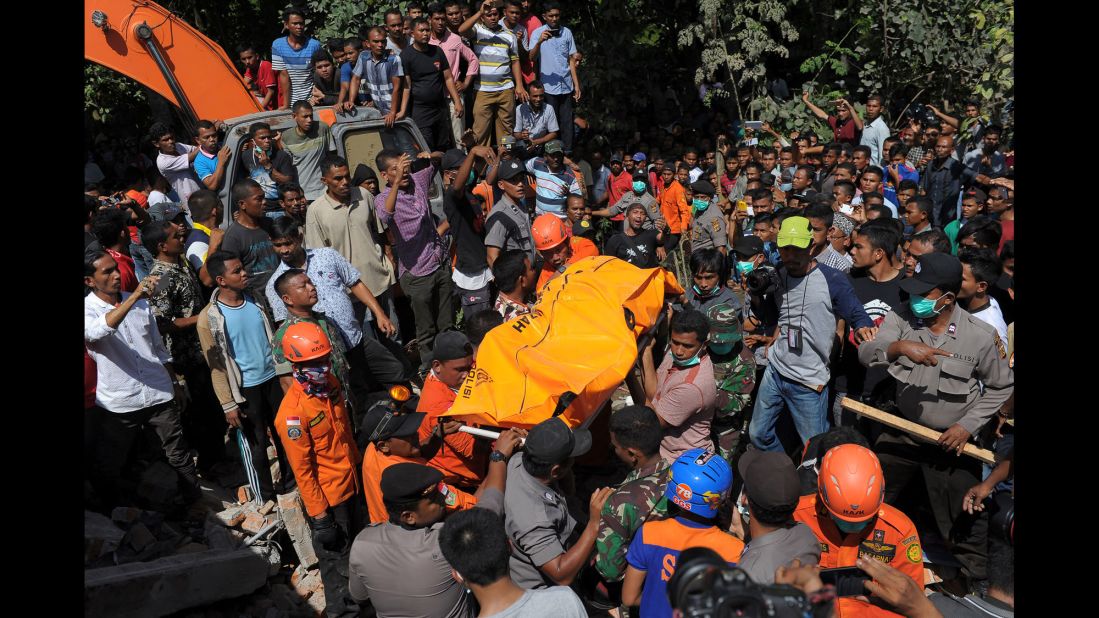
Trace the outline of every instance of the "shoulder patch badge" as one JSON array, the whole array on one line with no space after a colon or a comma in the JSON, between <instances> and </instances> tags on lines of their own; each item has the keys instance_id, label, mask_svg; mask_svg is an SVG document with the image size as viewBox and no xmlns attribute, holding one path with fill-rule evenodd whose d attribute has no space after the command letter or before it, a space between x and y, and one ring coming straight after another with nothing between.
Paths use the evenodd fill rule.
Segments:
<instances>
[{"instance_id":1,"label":"shoulder patch badge","mask_svg":"<svg viewBox=\"0 0 1099 618\"><path fill-rule=\"evenodd\" d=\"M325 415L323 411L314 418L309 422L309 427L313 427L319 424L325 419Z\"/></svg>"},{"instance_id":2,"label":"shoulder patch badge","mask_svg":"<svg viewBox=\"0 0 1099 618\"><path fill-rule=\"evenodd\" d=\"M295 426L288 428L288 437L292 440L297 440L302 436L302 431L300 427Z\"/></svg>"},{"instance_id":3,"label":"shoulder patch badge","mask_svg":"<svg viewBox=\"0 0 1099 618\"><path fill-rule=\"evenodd\" d=\"M916 563L922 562L922 551L918 543L914 543L908 547L906 551L906 555L909 561Z\"/></svg>"}]
</instances>

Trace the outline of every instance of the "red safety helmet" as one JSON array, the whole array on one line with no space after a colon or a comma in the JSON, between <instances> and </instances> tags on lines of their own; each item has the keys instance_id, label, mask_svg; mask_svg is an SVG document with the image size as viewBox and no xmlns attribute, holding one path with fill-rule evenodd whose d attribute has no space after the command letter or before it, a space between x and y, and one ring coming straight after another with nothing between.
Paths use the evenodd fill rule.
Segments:
<instances>
[{"instance_id":1,"label":"red safety helmet","mask_svg":"<svg viewBox=\"0 0 1099 618\"><path fill-rule=\"evenodd\" d=\"M332 348L329 339L318 325L308 322L297 322L287 328L282 340L282 348L287 361L294 363L305 362L323 357L329 354Z\"/></svg>"},{"instance_id":2,"label":"red safety helmet","mask_svg":"<svg viewBox=\"0 0 1099 618\"><path fill-rule=\"evenodd\" d=\"M550 213L545 213L535 218L532 224L532 234L534 241L535 247L538 251L553 249L568 239L569 233L563 221L555 215Z\"/></svg>"},{"instance_id":3,"label":"red safety helmet","mask_svg":"<svg viewBox=\"0 0 1099 618\"><path fill-rule=\"evenodd\" d=\"M855 523L867 521L876 515L884 499L884 483L883 472L878 458L871 450L856 444L844 444L831 449L826 453L821 461L818 479L818 490L820 499L831 514L840 520Z\"/></svg>"}]
</instances>

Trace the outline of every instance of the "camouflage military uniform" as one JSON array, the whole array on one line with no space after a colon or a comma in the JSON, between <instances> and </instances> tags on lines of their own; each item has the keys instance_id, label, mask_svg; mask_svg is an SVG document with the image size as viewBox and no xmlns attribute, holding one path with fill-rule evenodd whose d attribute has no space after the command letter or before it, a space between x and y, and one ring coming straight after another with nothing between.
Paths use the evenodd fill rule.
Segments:
<instances>
[{"instance_id":1,"label":"camouflage military uniform","mask_svg":"<svg viewBox=\"0 0 1099 618\"><path fill-rule=\"evenodd\" d=\"M717 396L715 402L715 420L712 425L715 442L718 446L720 454L732 465L732 459L740 438L739 431L746 427L747 415L750 411L751 396L754 389L756 364L752 351L741 343L728 360L711 354L717 386Z\"/></svg>"},{"instance_id":2,"label":"camouflage military uniform","mask_svg":"<svg viewBox=\"0 0 1099 618\"><path fill-rule=\"evenodd\" d=\"M627 564L626 553L634 535L647 520L664 518L668 509L664 492L669 473L669 465L660 457L654 462L640 469L632 471L607 501L601 513L601 519L596 544L596 556L595 567L607 582L617 582L623 580Z\"/></svg>"}]
</instances>

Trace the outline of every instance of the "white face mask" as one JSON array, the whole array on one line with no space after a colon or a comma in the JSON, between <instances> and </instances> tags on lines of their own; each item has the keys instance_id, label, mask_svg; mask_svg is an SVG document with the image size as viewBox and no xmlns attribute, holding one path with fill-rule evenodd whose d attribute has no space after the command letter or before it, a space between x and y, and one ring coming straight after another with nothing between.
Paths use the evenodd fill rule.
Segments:
<instances>
[{"instance_id":1,"label":"white face mask","mask_svg":"<svg viewBox=\"0 0 1099 618\"><path fill-rule=\"evenodd\" d=\"M750 513L746 504L746 497L742 488L742 490L736 503L736 507L740 514L745 525L747 525L750 520Z\"/></svg>"}]
</instances>

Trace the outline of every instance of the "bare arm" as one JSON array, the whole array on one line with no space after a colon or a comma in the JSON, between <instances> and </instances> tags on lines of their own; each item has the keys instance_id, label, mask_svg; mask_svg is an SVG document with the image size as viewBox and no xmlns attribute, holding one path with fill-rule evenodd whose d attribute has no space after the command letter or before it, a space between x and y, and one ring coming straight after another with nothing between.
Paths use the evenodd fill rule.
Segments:
<instances>
[{"instance_id":1,"label":"bare arm","mask_svg":"<svg viewBox=\"0 0 1099 618\"><path fill-rule=\"evenodd\" d=\"M828 114L824 110L813 104L809 98L808 92L803 92L802 97L803 102L804 102L814 116L821 120L827 120Z\"/></svg>"},{"instance_id":2,"label":"bare arm","mask_svg":"<svg viewBox=\"0 0 1099 618\"><path fill-rule=\"evenodd\" d=\"M523 86L522 74L518 58L517 56L511 63L512 72L515 88L516 97L519 102L528 102L530 97Z\"/></svg>"},{"instance_id":3,"label":"bare arm","mask_svg":"<svg viewBox=\"0 0 1099 618\"><path fill-rule=\"evenodd\" d=\"M290 107L291 92L290 88L291 86L287 71L279 71L278 74L279 92L284 96L284 103L279 106L279 109L289 109Z\"/></svg>"},{"instance_id":4,"label":"bare arm","mask_svg":"<svg viewBox=\"0 0 1099 618\"><path fill-rule=\"evenodd\" d=\"M540 571L558 585L567 586L572 584L581 569L588 561L594 549L603 507L608 497L614 492L612 488L604 487L593 494L590 502L589 519L581 535L574 545L565 552L539 567Z\"/></svg>"},{"instance_id":5,"label":"bare arm","mask_svg":"<svg viewBox=\"0 0 1099 618\"><path fill-rule=\"evenodd\" d=\"M959 119L948 115L942 112L934 106L930 105L926 106L933 111L936 115L940 119L957 129L960 125Z\"/></svg>"},{"instance_id":6,"label":"bare arm","mask_svg":"<svg viewBox=\"0 0 1099 618\"><path fill-rule=\"evenodd\" d=\"M477 12L473 14L464 22L460 25L458 33L460 37L466 37L471 33L472 33L477 22L481 19L486 2L479 6Z\"/></svg>"},{"instance_id":7,"label":"bare arm","mask_svg":"<svg viewBox=\"0 0 1099 618\"><path fill-rule=\"evenodd\" d=\"M493 266L495 259L497 259L501 252L500 248L492 246L486 246L486 258L488 265L490 268Z\"/></svg>"}]
</instances>

